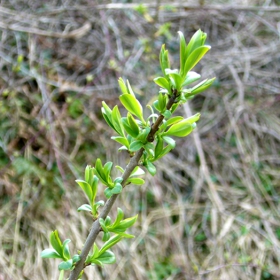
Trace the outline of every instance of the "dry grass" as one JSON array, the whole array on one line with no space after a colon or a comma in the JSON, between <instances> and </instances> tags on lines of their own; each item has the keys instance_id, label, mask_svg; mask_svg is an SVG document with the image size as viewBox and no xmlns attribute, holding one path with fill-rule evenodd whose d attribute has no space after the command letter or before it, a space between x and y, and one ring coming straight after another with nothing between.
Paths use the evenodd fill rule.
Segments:
<instances>
[{"instance_id":1,"label":"dry grass","mask_svg":"<svg viewBox=\"0 0 280 280\"><path fill-rule=\"evenodd\" d=\"M145 187L128 187L117 203L129 215L139 213L138 223L132 230L137 238L120 243L116 251L118 258L117 264L105 267L102 271L93 266L86 270L86 279L189 279L280 279L280 221L279 217L280 165L280 138L279 27L280 13L272 10L280 8L279 1L266 1L248 0L243 11L238 1L210 1L201 9L174 8L150 9L143 16L131 9L104 9L95 1L66 1L63 6L56 2L32 1L2 1L0 8L0 66L1 70L0 127L0 279L58 279L57 261L40 259L41 249L49 247L48 236L51 230L58 229L63 238L71 238L71 250L80 249L90 228L91 218L77 213L75 209L86 201L73 180L81 178L85 164L92 164L98 156L124 165L127 159L125 154L116 154L117 146L110 141L111 132L100 117L101 100L105 100L111 105L118 103L119 92L117 82L119 76L128 78L144 102L151 102L156 89L151 79L159 72L157 58L160 47L165 42L171 54L173 65L178 65L178 43L176 32L181 29L188 38L198 27L208 33L208 40L213 49L196 69L205 77L217 76L216 86L180 109L185 116L200 110L202 118L195 133L187 139L178 139L176 149L157 164L158 172L154 178L147 176ZM227 5L235 5L238 9L226 9ZM159 18L157 22L148 22L154 16ZM255 10L255 5L262 5L263 9ZM23 56L23 63L18 62L18 56Z\"/></svg>"}]
</instances>

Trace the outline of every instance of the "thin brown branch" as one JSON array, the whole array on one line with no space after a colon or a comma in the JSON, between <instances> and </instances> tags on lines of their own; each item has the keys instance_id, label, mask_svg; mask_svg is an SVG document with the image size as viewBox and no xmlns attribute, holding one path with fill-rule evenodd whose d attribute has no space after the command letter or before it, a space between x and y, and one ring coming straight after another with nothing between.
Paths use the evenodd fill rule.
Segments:
<instances>
[{"instance_id":1,"label":"thin brown branch","mask_svg":"<svg viewBox=\"0 0 280 280\"><path fill-rule=\"evenodd\" d=\"M96 220L93 224L90 232L87 238L81 253L80 256L80 261L76 265L74 269L70 275L69 280L74 280L78 279L79 274L84 268L84 264L87 256L94 243L94 242L98 235L100 231L100 227L99 220ZM122 177L123 179L122 185L125 186L125 184L135 167L139 165L139 162L144 152L144 148L142 148L136 152L136 153L131 159L125 170L125 171ZM117 198L120 194L115 194L107 201L102 211L99 216L99 218L105 219L109 213ZM149 142L152 142L156 133L164 118L161 114L153 125L149 134L147 138ZM175 93L169 100L166 107L168 111L176 101L177 97Z\"/></svg>"}]
</instances>

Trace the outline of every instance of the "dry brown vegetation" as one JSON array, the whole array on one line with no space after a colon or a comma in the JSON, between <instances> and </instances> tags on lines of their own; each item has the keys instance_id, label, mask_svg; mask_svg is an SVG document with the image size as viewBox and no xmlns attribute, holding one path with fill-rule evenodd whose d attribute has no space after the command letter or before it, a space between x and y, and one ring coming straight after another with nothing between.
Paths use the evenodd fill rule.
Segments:
<instances>
[{"instance_id":1,"label":"dry brown vegetation","mask_svg":"<svg viewBox=\"0 0 280 280\"><path fill-rule=\"evenodd\" d=\"M176 149L157 164L158 171L155 177L147 176L144 187L128 187L118 201L116 207L121 205L128 217L139 213L138 224L132 228L135 239L122 241L117 248L117 263L101 269L92 266L85 271L86 279L177 279L280 279L280 171L280 52L280 10L279 1L205 1L204 6L198 7L195 1L182 4L174 3L159 7L153 5L141 14L129 6L117 7L103 5L108 1L61 1L18 1L1 1L0 12L0 117L0 279L58 279L57 261L40 259L40 252L49 246L48 235L57 228L62 237L71 239L71 252L81 248L91 225L91 217L77 213L76 208L87 201L74 180L82 177L85 164L93 164L98 156L125 166L127 155L116 152L118 147L110 139L112 132L106 125L100 114L101 101L105 100L109 105L119 104L117 77L128 78L144 104L151 101L158 89L152 80L159 73L158 52L164 42L171 53L173 65L179 65L177 31L181 30L188 39L199 27L208 34L208 43L213 47L196 69L205 78L216 76L218 80L211 89L195 98L181 110L186 115L199 111L203 114L196 132L185 140L178 139Z\"/></svg>"}]
</instances>

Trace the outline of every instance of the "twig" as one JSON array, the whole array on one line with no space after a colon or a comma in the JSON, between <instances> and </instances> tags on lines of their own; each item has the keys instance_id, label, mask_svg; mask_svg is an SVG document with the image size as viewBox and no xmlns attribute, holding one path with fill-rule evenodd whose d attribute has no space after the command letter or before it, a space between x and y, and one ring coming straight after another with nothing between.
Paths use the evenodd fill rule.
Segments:
<instances>
[{"instance_id":1,"label":"twig","mask_svg":"<svg viewBox=\"0 0 280 280\"><path fill-rule=\"evenodd\" d=\"M80 261L76 265L70 275L69 280L74 280L78 279L79 274L84 268L84 264L87 256L92 246L100 231L100 227L99 220L96 220L93 224L80 255ZM127 180L131 174L135 167L139 165L139 161L143 154L145 148L142 148L136 152L136 153L131 159L125 170L125 171L122 177L123 181L122 182L123 188ZM115 194L107 201L102 211L99 216L99 218L105 219L110 211L116 200L119 194ZM147 139L149 142L153 142L155 134L159 128L165 116L160 115L152 127ZM168 111L176 101L177 97L177 91L170 98L166 107Z\"/></svg>"}]
</instances>

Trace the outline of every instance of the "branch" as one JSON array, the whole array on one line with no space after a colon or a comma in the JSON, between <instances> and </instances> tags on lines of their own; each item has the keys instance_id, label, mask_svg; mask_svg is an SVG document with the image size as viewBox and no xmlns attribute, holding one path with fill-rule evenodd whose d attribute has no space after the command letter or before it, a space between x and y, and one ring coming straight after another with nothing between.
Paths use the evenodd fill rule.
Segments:
<instances>
[{"instance_id":1,"label":"branch","mask_svg":"<svg viewBox=\"0 0 280 280\"><path fill-rule=\"evenodd\" d=\"M80 255L80 261L76 265L70 275L69 280L77 280L80 273L84 268L84 264L88 254L94 243L101 229L98 218L93 224ZM125 186L125 184L135 167L139 165L139 161L143 155L144 149L142 148L136 152L136 153L131 159L128 164L122 177L123 179L122 186ZM119 194L115 194L109 199L107 201L102 211L99 216L99 218L105 219L110 211L116 200ZM160 115L155 122L152 127L147 139L149 142L153 142L156 133L164 118L164 116ZM171 96L166 106L168 111L176 101L177 96L175 92L175 94Z\"/></svg>"}]
</instances>

